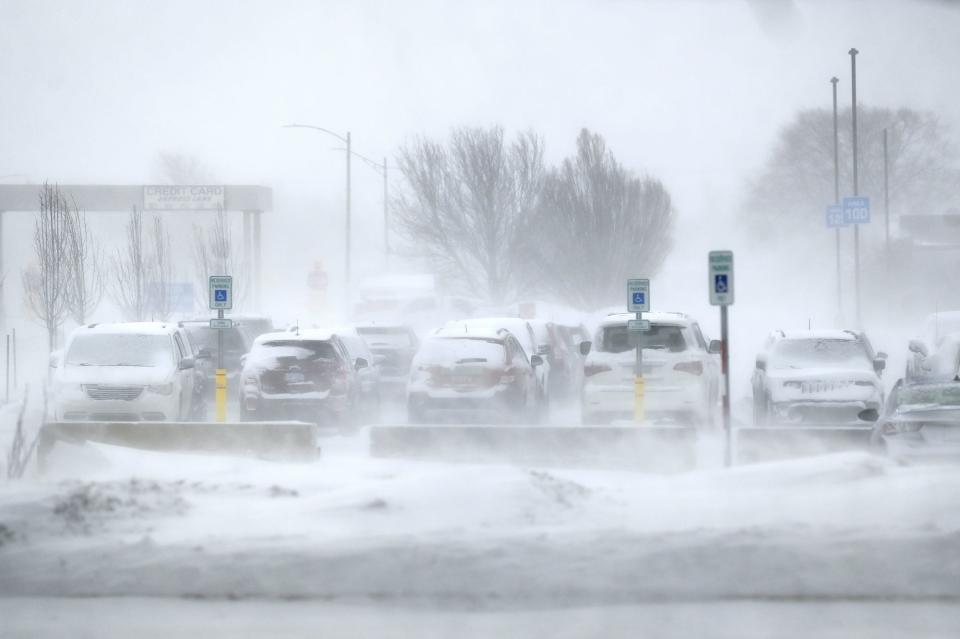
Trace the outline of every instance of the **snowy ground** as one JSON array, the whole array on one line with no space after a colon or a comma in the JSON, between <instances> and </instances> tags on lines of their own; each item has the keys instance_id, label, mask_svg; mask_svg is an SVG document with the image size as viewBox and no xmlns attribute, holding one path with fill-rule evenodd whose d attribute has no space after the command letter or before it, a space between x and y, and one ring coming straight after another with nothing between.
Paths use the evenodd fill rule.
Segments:
<instances>
[{"instance_id":1,"label":"snowy ground","mask_svg":"<svg viewBox=\"0 0 960 639\"><path fill-rule=\"evenodd\" d=\"M960 622L960 467L905 467L862 453L844 453L790 461L658 476L634 472L371 459L363 435L326 440L321 460L303 465L142 452L101 446L58 449L55 474L0 485L0 618L11 620L7 636L56 636L57 619L101 637L149 621L157 636L217 618L222 636L299 636L306 629L326 629L326 636L509 636L508 628L530 628L518 635L590 636L597 623L613 636L637 636L631 629L651 628L655 636L692 636L663 630L708 612L720 621L703 629L708 636L745 636L743 624L758 636L771 636L763 629L820 628L808 636L828 636L831 628L854 626L866 636L951 636ZM270 631L241 635L230 622L256 624L280 615L284 621ZM393 634L372 632L379 619L387 620ZM153 610L171 610L160 621Z\"/></svg>"}]
</instances>

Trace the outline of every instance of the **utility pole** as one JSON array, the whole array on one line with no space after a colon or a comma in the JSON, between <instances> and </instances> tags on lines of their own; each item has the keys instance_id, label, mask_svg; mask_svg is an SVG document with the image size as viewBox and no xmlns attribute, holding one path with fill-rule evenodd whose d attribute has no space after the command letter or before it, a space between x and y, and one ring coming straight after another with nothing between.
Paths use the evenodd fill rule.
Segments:
<instances>
[{"instance_id":1,"label":"utility pole","mask_svg":"<svg viewBox=\"0 0 960 639\"><path fill-rule=\"evenodd\" d=\"M839 154L837 88L838 78L832 77L830 81L832 85L833 129L834 173L834 204L839 206L840 200L839 177ZM837 294L838 314L842 319L843 313L842 280L841 247L841 241L840 226L835 229L836 241Z\"/></svg>"},{"instance_id":2,"label":"utility pole","mask_svg":"<svg viewBox=\"0 0 960 639\"><path fill-rule=\"evenodd\" d=\"M857 115L856 70L856 57L859 51L852 47L848 52L851 58L852 107L852 137L853 171L853 197L859 196L858 168L858 138ZM854 250L855 272L855 284L856 324L859 329L862 325L861 318L861 288L859 224L854 224Z\"/></svg>"},{"instance_id":3,"label":"utility pole","mask_svg":"<svg viewBox=\"0 0 960 639\"><path fill-rule=\"evenodd\" d=\"M388 182L388 167L387 158L383 157L383 192L384 208L383 213L384 219L383 223L385 260L386 265L389 267L390 259L389 231L389 205Z\"/></svg>"},{"instance_id":4,"label":"utility pole","mask_svg":"<svg viewBox=\"0 0 960 639\"><path fill-rule=\"evenodd\" d=\"M344 294L345 306L344 310L345 316L349 316L350 311L349 306L351 282L351 156L352 152L351 147L351 134L348 130L346 134L346 232L345 259L345 289Z\"/></svg>"},{"instance_id":5,"label":"utility pole","mask_svg":"<svg viewBox=\"0 0 960 639\"><path fill-rule=\"evenodd\" d=\"M889 200L888 151L888 129L884 127L883 134L883 156L884 178L884 204L885 226L885 249L886 253L885 260L889 272L890 252L890 223Z\"/></svg>"}]
</instances>

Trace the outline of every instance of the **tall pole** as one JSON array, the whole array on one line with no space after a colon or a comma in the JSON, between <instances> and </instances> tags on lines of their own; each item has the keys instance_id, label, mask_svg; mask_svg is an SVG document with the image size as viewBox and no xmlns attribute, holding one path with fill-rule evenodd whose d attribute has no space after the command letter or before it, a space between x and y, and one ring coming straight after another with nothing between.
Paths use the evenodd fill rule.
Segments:
<instances>
[{"instance_id":1,"label":"tall pole","mask_svg":"<svg viewBox=\"0 0 960 639\"><path fill-rule=\"evenodd\" d=\"M732 463L732 436L730 390L729 355L728 312L728 308L725 304L720 306L721 316L721 370L723 381L722 414L725 442L724 463L725 467L730 467Z\"/></svg>"},{"instance_id":2,"label":"tall pole","mask_svg":"<svg viewBox=\"0 0 960 639\"><path fill-rule=\"evenodd\" d=\"M384 208L383 213L384 219L383 223L385 259L385 263L389 268L390 256L389 233L389 205L388 182L388 168L387 157L383 158L383 192Z\"/></svg>"},{"instance_id":3,"label":"tall pole","mask_svg":"<svg viewBox=\"0 0 960 639\"><path fill-rule=\"evenodd\" d=\"M346 219L345 223L346 227L345 248L345 304L344 313L349 313L350 290L351 284L351 157L352 153L351 144L351 133L348 131L346 135Z\"/></svg>"},{"instance_id":4,"label":"tall pole","mask_svg":"<svg viewBox=\"0 0 960 639\"><path fill-rule=\"evenodd\" d=\"M833 129L834 173L834 204L839 204L840 200L839 173L839 152L837 86L838 78L832 77L830 81L832 85ZM838 316L842 318L843 312L842 281L841 246L841 240L840 227L835 228L836 244L837 291Z\"/></svg>"},{"instance_id":5,"label":"tall pole","mask_svg":"<svg viewBox=\"0 0 960 639\"><path fill-rule=\"evenodd\" d=\"M889 203L888 155L888 130L884 127L883 134L883 156L884 178L884 204L885 226L885 246L886 256L885 261L889 268L890 252L890 226Z\"/></svg>"},{"instance_id":6,"label":"tall pole","mask_svg":"<svg viewBox=\"0 0 960 639\"><path fill-rule=\"evenodd\" d=\"M859 196L858 169L858 138L857 115L856 70L856 61L857 49L852 48L848 51L851 58L852 109L853 192L854 197ZM860 249L859 242L859 224L854 224L854 250L855 272L855 286L856 322L858 329L861 325Z\"/></svg>"}]
</instances>

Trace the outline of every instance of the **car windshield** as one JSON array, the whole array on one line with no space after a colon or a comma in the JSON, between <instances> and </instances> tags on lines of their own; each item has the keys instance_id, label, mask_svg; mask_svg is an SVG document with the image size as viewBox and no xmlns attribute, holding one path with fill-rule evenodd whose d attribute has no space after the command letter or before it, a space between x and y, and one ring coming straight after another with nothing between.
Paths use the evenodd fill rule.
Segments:
<instances>
[{"instance_id":1,"label":"car windshield","mask_svg":"<svg viewBox=\"0 0 960 639\"><path fill-rule=\"evenodd\" d=\"M418 362L422 365L449 365L471 363L484 363L499 364L505 361L505 350L503 342L495 339L456 337L458 338L435 338L427 341L418 354Z\"/></svg>"},{"instance_id":2,"label":"car windshield","mask_svg":"<svg viewBox=\"0 0 960 639\"><path fill-rule=\"evenodd\" d=\"M359 327L357 331L370 348L376 349L391 348L398 349L411 348L413 344L410 333L406 328L400 327Z\"/></svg>"},{"instance_id":3,"label":"car windshield","mask_svg":"<svg viewBox=\"0 0 960 639\"><path fill-rule=\"evenodd\" d=\"M212 329L207 325L193 325L186 328L191 340L197 349L206 348L212 351L216 352L218 348L218 332L222 332L223 336L224 350L232 352L245 352L246 350L242 334L238 328L231 330L224 330Z\"/></svg>"},{"instance_id":4,"label":"car windshield","mask_svg":"<svg viewBox=\"0 0 960 639\"><path fill-rule=\"evenodd\" d=\"M768 368L775 370L817 368L846 368L872 370L872 364L862 342L857 340L839 339L814 339L792 339L779 342L774 349L769 359Z\"/></svg>"},{"instance_id":5,"label":"car windshield","mask_svg":"<svg viewBox=\"0 0 960 639\"><path fill-rule=\"evenodd\" d=\"M66 355L65 362L66 366L122 366L145 367L165 367L174 365L173 343L168 335L150 335L131 333L118 333L116 334L95 334L79 335L74 338Z\"/></svg>"},{"instance_id":6,"label":"car windshield","mask_svg":"<svg viewBox=\"0 0 960 639\"><path fill-rule=\"evenodd\" d=\"M681 326L672 325L652 324L649 331L644 332L642 336L643 350L667 350L671 352L680 352L686 350L686 343ZM636 343L631 338L625 325L615 325L601 328L600 352L621 353L636 349Z\"/></svg>"}]
</instances>

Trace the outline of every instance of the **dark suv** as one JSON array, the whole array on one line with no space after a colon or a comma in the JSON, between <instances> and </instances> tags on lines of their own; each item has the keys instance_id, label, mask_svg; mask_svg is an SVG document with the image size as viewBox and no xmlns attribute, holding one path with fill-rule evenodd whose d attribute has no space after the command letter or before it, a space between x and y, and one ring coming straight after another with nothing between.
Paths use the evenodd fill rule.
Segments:
<instances>
[{"instance_id":1,"label":"dark suv","mask_svg":"<svg viewBox=\"0 0 960 639\"><path fill-rule=\"evenodd\" d=\"M359 385L356 371L370 365L363 358L352 362L342 341L334 334L317 330L264 334L256 339L250 352L245 359L241 375L240 413L243 420L297 419L313 422L333 421L340 424L353 424L357 416L359 393Z\"/></svg>"},{"instance_id":2,"label":"dark suv","mask_svg":"<svg viewBox=\"0 0 960 639\"><path fill-rule=\"evenodd\" d=\"M419 347L419 339L409 326L382 324L357 325L356 331L364 340L373 354L380 371L380 387L382 395L395 399L402 399L405 395L411 363Z\"/></svg>"}]
</instances>

